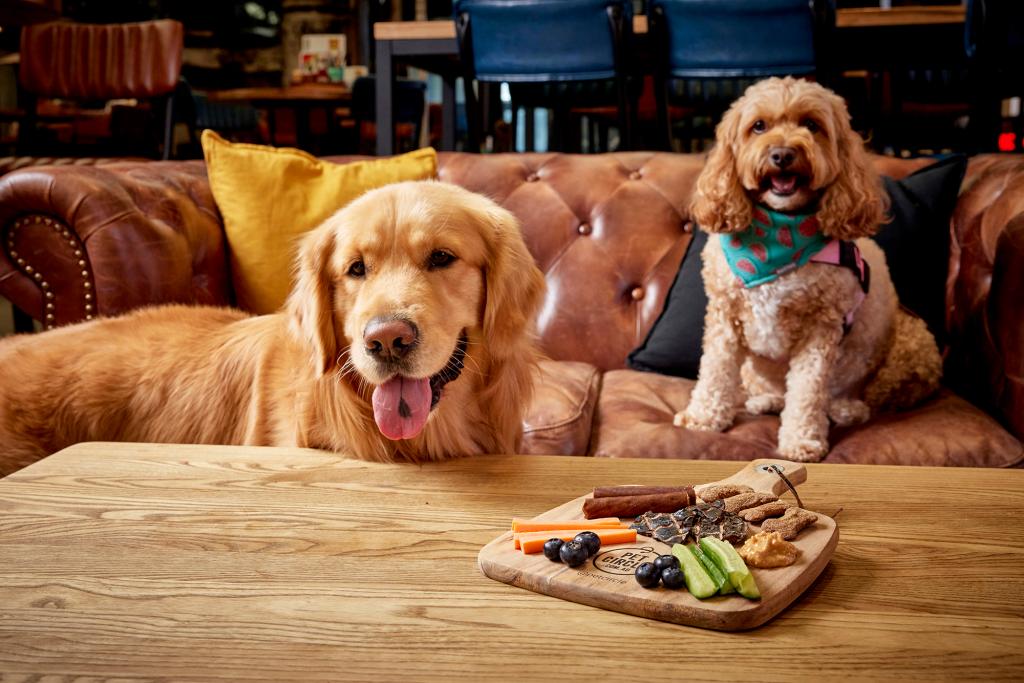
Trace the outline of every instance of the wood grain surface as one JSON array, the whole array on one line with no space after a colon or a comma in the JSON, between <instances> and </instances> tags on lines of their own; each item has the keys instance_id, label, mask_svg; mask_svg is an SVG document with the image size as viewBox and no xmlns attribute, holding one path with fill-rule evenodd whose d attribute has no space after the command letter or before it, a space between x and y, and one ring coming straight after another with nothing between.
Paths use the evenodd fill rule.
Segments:
<instances>
[{"instance_id":1,"label":"wood grain surface","mask_svg":"<svg viewBox=\"0 0 1024 683\"><path fill-rule=\"evenodd\" d=\"M0 480L0 672L3 680L335 681L340 680L590 680L615 675L647 678L737 680L1020 680L1024 675L1024 530L1024 471L808 464L808 480L798 488L806 507L836 516L842 536L832 561L812 587L776 618L754 631L724 633L648 620L540 595L487 579L476 566L479 549L507 527L512 516L533 517L599 485L687 483L718 480L737 470L734 462L626 460L541 456L481 457L425 466L369 464L309 450L82 443Z\"/></svg>"},{"instance_id":2,"label":"wood grain surface","mask_svg":"<svg viewBox=\"0 0 1024 683\"><path fill-rule=\"evenodd\" d=\"M833 555L839 536L836 524L828 515L819 514L816 524L802 531L794 543L800 551L797 561L788 567L751 570L761 593L760 600L749 600L736 594L699 600L684 590L646 589L638 585L631 572L620 568L624 563L630 570L643 561L652 561L658 555L671 554L672 546L638 534L636 542L603 547L596 557L574 569L549 560L541 554L527 555L514 548L512 531L507 531L483 548L478 557L481 570L490 578L540 593L605 609L686 625L728 631L750 629L761 625L786 608L818 577ZM789 489L779 476L766 470L767 465L779 466L794 487L806 481L806 468L802 464L777 460L760 459L751 462L718 483L741 484L760 492L781 496ZM582 496L538 516L539 520L582 519L583 502L589 496ZM760 524L753 524L751 534L760 530ZM709 482L695 487L699 493Z\"/></svg>"}]
</instances>

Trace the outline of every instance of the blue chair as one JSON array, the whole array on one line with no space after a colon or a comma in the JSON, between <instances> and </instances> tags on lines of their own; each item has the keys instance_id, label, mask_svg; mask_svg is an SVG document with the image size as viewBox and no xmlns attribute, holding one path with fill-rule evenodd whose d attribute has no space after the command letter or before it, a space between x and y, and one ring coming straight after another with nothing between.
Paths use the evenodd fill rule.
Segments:
<instances>
[{"instance_id":1,"label":"blue chair","mask_svg":"<svg viewBox=\"0 0 1024 683\"><path fill-rule=\"evenodd\" d=\"M472 86L474 80L483 83L509 83L514 113L519 105L548 107L555 111L556 130L562 129L572 107L614 103L617 107L618 123L626 148L630 147L632 135L632 111L627 85L627 63L628 45L632 35L632 2L626 0L456 0L453 7L466 93L467 116L471 149L477 150L482 137L480 107ZM560 136L553 136L557 146Z\"/></svg>"},{"instance_id":2,"label":"blue chair","mask_svg":"<svg viewBox=\"0 0 1024 683\"><path fill-rule=\"evenodd\" d=\"M828 54L829 34L835 24L834 0L651 0L649 8L649 30L655 45L656 94L660 128L671 143L671 132L668 111L668 84L674 79L683 79L693 95L695 81L705 99L708 89L720 92L717 115L751 82L772 76L814 76L818 81L830 81ZM717 84L717 88L700 87L711 81Z\"/></svg>"}]
</instances>

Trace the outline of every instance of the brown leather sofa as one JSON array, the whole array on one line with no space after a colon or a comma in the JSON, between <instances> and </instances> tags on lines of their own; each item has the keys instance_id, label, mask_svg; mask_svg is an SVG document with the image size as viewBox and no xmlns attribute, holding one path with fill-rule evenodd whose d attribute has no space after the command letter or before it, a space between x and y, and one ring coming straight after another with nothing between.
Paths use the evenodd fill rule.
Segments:
<instances>
[{"instance_id":1,"label":"brown leather sofa","mask_svg":"<svg viewBox=\"0 0 1024 683\"><path fill-rule=\"evenodd\" d=\"M725 434L696 433L672 427L672 415L686 405L692 381L626 369L625 359L656 321L693 231L686 209L702 160L701 156L638 152L587 156L548 154L506 155L441 154L441 178L491 196L520 217L527 242L547 278L548 294L538 321L542 345L548 356L526 426L525 451L611 457L746 459L773 455L778 418L744 416ZM201 162L150 162L88 167L37 168L11 173L0 179L0 294L50 327L164 302L231 305L232 298L222 223ZM1024 456L1024 315L1024 156L980 156L971 160L950 229L952 246L946 290L948 339L946 388L915 411L878 416L860 427L833 430L827 462L1017 467ZM879 169L898 179L927 164L926 160L876 159Z\"/></svg>"}]
</instances>

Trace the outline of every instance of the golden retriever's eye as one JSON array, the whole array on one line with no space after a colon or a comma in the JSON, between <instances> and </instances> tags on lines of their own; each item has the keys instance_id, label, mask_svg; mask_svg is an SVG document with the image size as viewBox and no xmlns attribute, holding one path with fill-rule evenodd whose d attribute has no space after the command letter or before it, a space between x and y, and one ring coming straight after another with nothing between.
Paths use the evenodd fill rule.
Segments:
<instances>
[{"instance_id":1,"label":"golden retriever's eye","mask_svg":"<svg viewBox=\"0 0 1024 683\"><path fill-rule=\"evenodd\" d=\"M759 119L752 124L751 130L756 134L760 134L766 132L767 128L765 121Z\"/></svg>"},{"instance_id":2,"label":"golden retriever's eye","mask_svg":"<svg viewBox=\"0 0 1024 683\"><path fill-rule=\"evenodd\" d=\"M357 260L351 264L346 272L347 275L354 278L360 278L365 276L365 263L361 260Z\"/></svg>"},{"instance_id":3,"label":"golden retriever's eye","mask_svg":"<svg viewBox=\"0 0 1024 683\"><path fill-rule=\"evenodd\" d=\"M801 121L801 126L805 127L809 131L813 134L817 132L820 127L815 120L807 118Z\"/></svg>"},{"instance_id":4,"label":"golden retriever's eye","mask_svg":"<svg viewBox=\"0 0 1024 683\"><path fill-rule=\"evenodd\" d=\"M454 255L444 250L435 250L430 255L428 263L428 267L432 270L445 268L451 265L456 259Z\"/></svg>"}]
</instances>

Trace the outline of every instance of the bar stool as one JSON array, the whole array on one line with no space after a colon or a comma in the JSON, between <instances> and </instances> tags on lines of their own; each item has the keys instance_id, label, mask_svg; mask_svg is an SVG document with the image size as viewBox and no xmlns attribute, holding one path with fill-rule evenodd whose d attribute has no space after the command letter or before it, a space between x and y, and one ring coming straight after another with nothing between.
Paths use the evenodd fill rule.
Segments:
<instances>
[{"instance_id":1,"label":"bar stool","mask_svg":"<svg viewBox=\"0 0 1024 683\"><path fill-rule=\"evenodd\" d=\"M465 86L470 148L478 151L482 136L482 123L479 102L472 85L474 80L483 83L509 83L514 113L519 105L552 108L555 114L555 132L564 131L571 108L614 104L617 108L617 121L625 148L631 147L633 114L627 87L627 47L632 35L632 4L630 0L524 0L517 2L502 0L456 0L454 7L458 41ZM564 135L554 135L555 147L574 149Z\"/></svg>"},{"instance_id":2,"label":"bar stool","mask_svg":"<svg viewBox=\"0 0 1024 683\"><path fill-rule=\"evenodd\" d=\"M670 81L682 79L682 99L685 104L716 120L749 83L771 76L810 76L827 83L829 79L828 36L835 26L834 0L651 0L649 8L649 31L654 44L656 91L659 125L666 148L671 148L672 134L668 108Z\"/></svg>"}]
</instances>

